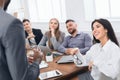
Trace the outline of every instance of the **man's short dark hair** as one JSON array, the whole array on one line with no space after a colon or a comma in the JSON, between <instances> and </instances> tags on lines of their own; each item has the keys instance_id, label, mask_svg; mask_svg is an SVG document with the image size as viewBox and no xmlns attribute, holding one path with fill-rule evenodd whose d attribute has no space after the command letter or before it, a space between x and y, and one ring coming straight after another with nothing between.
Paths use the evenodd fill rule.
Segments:
<instances>
[{"instance_id":1,"label":"man's short dark hair","mask_svg":"<svg viewBox=\"0 0 120 80\"><path fill-rule=\"evenodd\" d=\"M27 22L31 22L30 21L29 19L23 19L22 23L23 21L23 23L27 21Z\"/></svg>"},{"instance_id":2,"label":"man's short dark hair","mask_svg":"<svg viewBox=\"0 0 120 80\"><path fill-rule=\"evenodd\" d=\"M76 22L74 20L70 19L68 19L68 21L67 19L65 23L67 24L69 22Z\"/></svg>"},{"instance_id":3,"label":"man's short dark hair","mask_svg":"<svg viewBox=\"0 0 120 80\"><path fill-rule=\"evenodd\" d=\"M2 8L6 11L11 0L5 0L4 8Z\"/></svg>"}]
</instances>

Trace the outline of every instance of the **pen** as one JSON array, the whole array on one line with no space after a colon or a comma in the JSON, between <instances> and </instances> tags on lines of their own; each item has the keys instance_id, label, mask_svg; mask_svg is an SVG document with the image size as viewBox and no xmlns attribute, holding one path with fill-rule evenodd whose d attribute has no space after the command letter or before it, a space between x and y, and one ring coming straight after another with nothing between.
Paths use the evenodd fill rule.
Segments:
<instances>
[{"instance_id":1,"label":"pen","mask_svg":"<svg viewBox=\"0 0 120 80\"><path fill-rule=\"evenodd\" d=\"M59 75L61 74L57 71L55 71L57 75Z\"/></svg>"}]
</instances>

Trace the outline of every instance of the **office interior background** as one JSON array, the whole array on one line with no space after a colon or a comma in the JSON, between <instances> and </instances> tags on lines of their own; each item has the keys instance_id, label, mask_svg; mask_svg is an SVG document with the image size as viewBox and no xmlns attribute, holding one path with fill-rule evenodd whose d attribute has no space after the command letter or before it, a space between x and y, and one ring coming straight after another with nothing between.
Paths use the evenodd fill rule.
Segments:
<instances>
[{"instance_id":1,"label":"office interior background","mask_svg":"<svg viewBox=\"0 0 120 80\"><path fill-rule=\"evenodd\" d=\"M18 18L22 21L25 18L29 19L31 21L32 25L33 28L37 28L41 29L41 30L44 34L49 28L48 24L50 19L53 18L57 18L60 22L60 30L65 32L68 36L68 33L65 25L65 21L68 19L73 19L77 22L78 26L78 30L81 31L89 33L92 37L91 26L91 22L95 19L101 18L105 18L109 20L111 23L119 41L120 43L120 10L117 9L120 7L119 2L120 4L120 0L11 0L11 2L7 11L9 13L14 16Z\"/></svg>"}]
</instances>

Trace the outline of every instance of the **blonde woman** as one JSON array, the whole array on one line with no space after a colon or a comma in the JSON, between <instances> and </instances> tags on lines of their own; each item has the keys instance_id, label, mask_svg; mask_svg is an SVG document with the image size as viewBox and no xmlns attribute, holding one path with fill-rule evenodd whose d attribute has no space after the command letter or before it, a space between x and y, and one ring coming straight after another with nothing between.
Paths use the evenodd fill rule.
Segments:
<instances>
[{"instance_id":1,"label":"blonde woman","mask_svg":"<svg viewBox=\"0 0 120 80\"><path fill-rule=\"evenodd\" d=\"M60 31L59 28L59 22L56 18L52 18L49 22L49 31L46 32L42 38L42 39L39 44L39 46L46 46L48 44L48 47L52 50L57 50L60 45L63 41L65 36L65 33ZM49 43L47 43L47 42L48 42Z\"/></svg>"}]
</instances>

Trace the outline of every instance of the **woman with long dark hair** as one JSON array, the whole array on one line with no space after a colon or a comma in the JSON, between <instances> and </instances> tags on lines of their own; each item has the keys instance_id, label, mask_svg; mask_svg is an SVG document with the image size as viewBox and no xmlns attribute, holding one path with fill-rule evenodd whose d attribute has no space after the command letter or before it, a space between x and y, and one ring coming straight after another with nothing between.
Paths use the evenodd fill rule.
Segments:
<instances>
[{"instance_id":1,"label":"woman with long dark hair","mask_svg":"<svg viewBox=\"0 0 120 80\"><path fill-rule=\"evenodd\" d=\"M97 22L101 24L102 26L103 24L104 30L105 28L108 32L107 33L108 38L112 41L117 45L119 46L119 44L114 32L114 31L111 24L108 20L104 19L97 19L93 21L91 27L93 32L93 29L94 31L93 25L96 21ZM94 40L93 38L93 43L100 43L100 40L95 38L94 34L93 36Z\"/></svg>"},{"instance_id":2,"label":"woman with long dark hair","mask_svg":"<svg viewBox=\"0 0 120 80\"><path fill-rule=\"evenodd\" d=\"M97 19L93 21L91 26L93 34L94 39L94 43L97 43L94 45L93 46L88 53L89 56L93 58L89 59L90 63L89 61L89 70L91 70L91 74L94 79L95 80L117 80L117 77L119 73L120 65L119 67L120 61L120 51L119 44L116 37L113 29L111 24L108 20L104 19Z\"/></svg>"},{"instance_id":3,"label":"woman with long dark hair","mask_svg":"<svg viewBox=\"0 0 120 80\"><path fill-rule=\"evenodd\" d=\"M52 50L57 50L60 45L63 41L65 36L65 33L60 31L59 29L59 25L60 25L58 20L56 18L52 18L49 22L49 31L46 32L43 37L39 44L39 46L46 46L48 44L48 47ZM48 43L47 42L48 40Z\"/></svg>"},{"instance_id":4,"label":"woman with long dark hair","mask_svg":"<svg viewBox=\"0 0 120 80\"><path fill-rule=\"evenodd\" d=\"M79 75L80 80L118 80L117 78L120 72L120 49L119 44L116 37L113 29L111 24L108 20L104 19L97 19L93 21L91 25L93 37L93 40L94 44L86 54L84 57L85 57L86 61L89 65L88 69L92 72L91 73L92 79L90 76L88 72L83 74Z\"/></svg>"}]
</instances>

